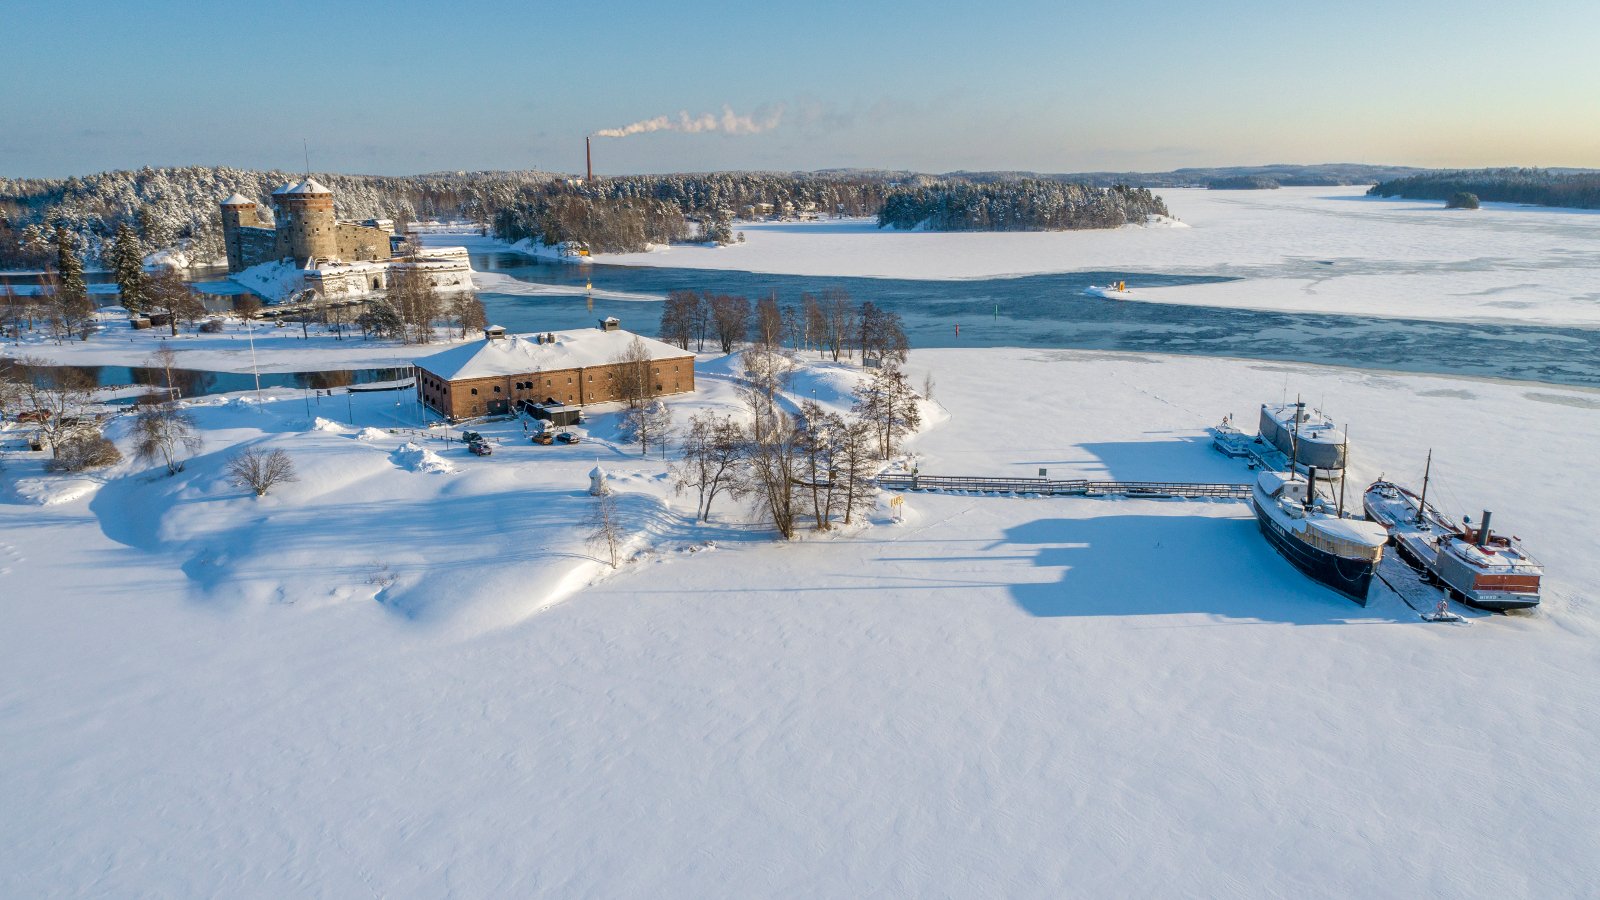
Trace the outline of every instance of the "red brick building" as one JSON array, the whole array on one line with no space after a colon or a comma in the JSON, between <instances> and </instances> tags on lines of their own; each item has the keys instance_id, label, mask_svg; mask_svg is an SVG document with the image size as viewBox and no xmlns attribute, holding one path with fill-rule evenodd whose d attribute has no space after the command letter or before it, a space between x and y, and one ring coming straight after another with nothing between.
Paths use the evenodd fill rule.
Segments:
<instances>
[{"instance_id":1,"label":"red brick building","mask_svg":"<svg viewBox=\"0 0 1600 900\"><path fill-rule=\"evenodd\" d=\"M439 414L454 419L514 412L522 401L571 405L585 405L619 400L617 363L637 336L649 352L652 394L668 395L695 391L693 354L677 347L621 330L617 319L607 319L597 329L508 336L496 325L485 329L485 339L416 360L418 400Z\"/></svg>"}]
</instances>

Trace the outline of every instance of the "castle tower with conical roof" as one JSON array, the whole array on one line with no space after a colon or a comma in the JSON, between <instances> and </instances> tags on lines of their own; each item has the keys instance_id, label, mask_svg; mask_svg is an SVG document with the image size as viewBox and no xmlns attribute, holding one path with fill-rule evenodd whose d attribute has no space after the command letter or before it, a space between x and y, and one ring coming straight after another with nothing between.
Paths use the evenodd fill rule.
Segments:
<instances>
[{"instance_id":1,"label":"castle tower with conical roof","mask_svg":"<svg viewBox=\"0 0 1600 900\"><path fill-rule=\"evenodd\" d=\"M246 260L247 252L243 245L244 235L240 228L255 228L260 227L258 204L236 192L221 203L222 227L225 247L230 272L240 272L250 264Z\"/></svg>"},{"instance_id":2,"label":"castle tower with conical roof","mask_svg":"<svg viewBox=\"0 0 1600 900\"><path fill-rule=\"evenodd\" d=\"M291 258L298 264L304 265L308 259L338 257L337 227L332 191L309 177L300 183L280 188L272 194L277 220L278 256Z\"/></svg>"}]
</instances>

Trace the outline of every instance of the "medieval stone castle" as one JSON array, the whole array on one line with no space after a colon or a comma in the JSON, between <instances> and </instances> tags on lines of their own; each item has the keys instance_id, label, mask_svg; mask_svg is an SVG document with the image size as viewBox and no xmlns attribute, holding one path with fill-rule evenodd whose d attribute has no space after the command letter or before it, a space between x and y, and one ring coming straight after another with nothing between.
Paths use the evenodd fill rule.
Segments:
<instances>
[{"instance_id":1,"label":"medieval stone castle","mask_svg":"<svg viewBox=\"0 0 1600 900\"><path fill-rule=\"evenodd\" d=\"M275 224L268 226L260 219L258 204L236 192L221 203L222 223L230 276L265 263L292 264L300 273L300 290L314 290L328 297L385 291L392 272L405 268L426 274L440 290L464 290L472 288L470 265L465 247L430 248L425 255L394 257L396 238L390 220L338 221L335 216L332 191L309 177L297 184L286 184L271 193Z\"/></svg>"}]
</instances>

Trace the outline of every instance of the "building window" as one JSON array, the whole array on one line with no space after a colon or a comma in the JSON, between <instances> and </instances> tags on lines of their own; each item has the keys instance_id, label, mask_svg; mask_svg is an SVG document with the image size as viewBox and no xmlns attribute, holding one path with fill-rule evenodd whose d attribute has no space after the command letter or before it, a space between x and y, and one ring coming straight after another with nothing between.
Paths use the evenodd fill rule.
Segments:
<instances>
[{"instance_id":1,"label":"building window","mask_svg":"<svg viewBox=\"0 0 1600 900\"><path fill-rule=\"evenodd\" d=\"M476 388L472 388L471 391L471 395L477 395L478 391Z\"/></svg>"},{"instance_id":2,"label":"building window","mask_svg":"<svg viewBox=\"0 0 1600 900\"><path fill-rule=\"evenodd\" d=\"M591 373L588 377L588 382L593 382L594 380L593 376Z\"/></svg>"},{"instance_id":3,"label":"building window","mask_svg":"<svg viewBox=\"0 0 1600 900\"><path fill-rule=\"evenodd\" d=\"M494 386L493 391L496 393L502 392L499 386Z\"/></svg>"}]
</instances>

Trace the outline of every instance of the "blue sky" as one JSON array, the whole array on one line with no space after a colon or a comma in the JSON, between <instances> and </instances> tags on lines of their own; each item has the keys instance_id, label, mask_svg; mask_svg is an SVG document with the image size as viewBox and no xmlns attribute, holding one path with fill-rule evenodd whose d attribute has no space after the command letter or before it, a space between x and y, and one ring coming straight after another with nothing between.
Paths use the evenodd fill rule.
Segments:
<instances>
[{"instance_id":1,"label":"blue sky","mask_svg":"<svg viewBox=\"0 0 1600 900\"><path fill-rule=\"evenodd\" d=\"M1285 4L1250 2L865 3L755 4L683 2L509 3L24 3L2 0L8 38L0 100L0 176L57 176L147 165L222 164L245 168L299 168L306 139L314 170L387 174L467 169L582 170L584 135L656 117L731 113L769 127L754 133L660 131L594 141L597 173L868 167L913 169L1142 170L1284 162L1360 162L1438 166L1527 165L1600 167L1600 2Z\"/></svg>"}]
</instances>

